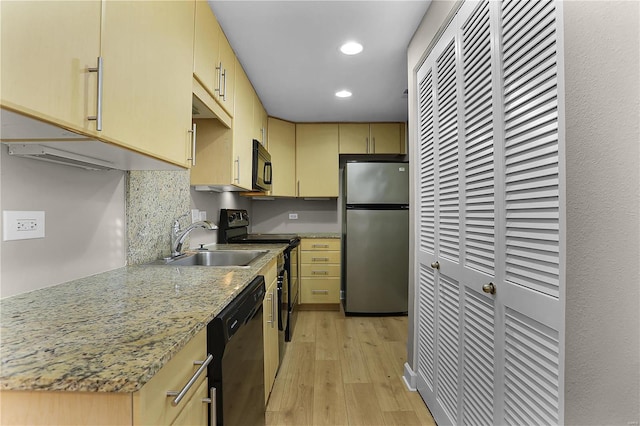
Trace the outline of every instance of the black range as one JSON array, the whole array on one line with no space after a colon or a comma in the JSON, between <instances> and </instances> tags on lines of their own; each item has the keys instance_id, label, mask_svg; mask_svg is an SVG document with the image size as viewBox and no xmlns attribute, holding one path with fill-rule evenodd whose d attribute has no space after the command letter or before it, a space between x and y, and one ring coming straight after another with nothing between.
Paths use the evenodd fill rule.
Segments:
<instances>
[{"instance_id":1,"label":"black range","mask_svg":"<svg viewBox=\"0 0 640 426\"><path fill-rule=\"evenodd\" d=\"M298 261L300 238L297 234L283 234L247 233L250 222L248 212L242 209L221 209L218 234L218 243L249 244L289 244L284 253L284 269L278 273L278 289L279 301L282 307L278 322L280 331L286 341L291 341L297 315L297 306L299 302L299 292ZM296 267L292 276L292 265Z\"/></svg>"}]
</instances>

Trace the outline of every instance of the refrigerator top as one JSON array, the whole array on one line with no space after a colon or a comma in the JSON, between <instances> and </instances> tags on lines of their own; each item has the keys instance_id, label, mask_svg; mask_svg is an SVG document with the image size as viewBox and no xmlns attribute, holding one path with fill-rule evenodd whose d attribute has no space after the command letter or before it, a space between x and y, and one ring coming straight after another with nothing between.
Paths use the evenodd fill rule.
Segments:
<instances>
[{"instance_id":1,"label":"refrigerator top","mask_svg":"<svg viewBox=\"0 0 640 426\"><path fill-rule=\"evenodd\" d=\"M396 204L405 205L409 204L409 164L404 162L378 163L354 162L345 164L344 192L346 205L361 205Z\"/></svg>"}]
</instances>

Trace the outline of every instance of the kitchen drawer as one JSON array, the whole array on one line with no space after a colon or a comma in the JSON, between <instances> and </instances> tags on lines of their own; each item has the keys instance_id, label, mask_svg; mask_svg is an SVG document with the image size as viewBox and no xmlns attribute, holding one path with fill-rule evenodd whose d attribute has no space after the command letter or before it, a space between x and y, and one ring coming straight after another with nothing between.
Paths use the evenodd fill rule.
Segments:
<instances>
[{"instance_id":1,"label":"kitchen drawer","mask_svg":"<svg viewBox=\"0 0 640 426\"><path fill-rule=\"evenodd\" d=\"M341 247L341 243L340 239L301 239L301 251L339 251Z\"/></svg>"},{"instance_id":2,"label":"kitchen drawer","mask_svg":"<svg viewBox=\"0 0 640 426\"><path fill-rule=\"evenodd\" d=\"M301 304L339 303L340 285L340 278L302 278L301 283Z\"/></svg>"},{"instance_id":3,"label":"kitchen drawer","mask_svg":"<svg viewBox=\"0 0 640 426\"><path fill-rule=\"evenodd\" d=\"M322 264L318 265L310 264L304 264L304 262L301 266L301 277L340 277L341 269L339 264Z\"/></svg>"},{"instance_id":4,"label":"kitchen drawer","mask_svg":"<svg viewBox=\"0 0 640 426\"><path fill-rule=\"evenodd\" d=\"M174 421L189 402L192 397L197 394L197 390L207 377L206 370L202 373L180 403L176 406L172 406L173 397L167 397L167 391L180 391L199 368L199 364L195 366L194 361L203 361L207 358L206 349L206 326L181 350L147 383L134 395L133 405L134 409L134 424L143 424L166 425L170 424Z\"/></svg>"},{"instance_id":5,"label":"kitchen drawer","mask_svg":"<svg viewBox=\"0 0 640 426\"><path fill-rule=\"evenodd\" d=\"M190 401L188 401L180 415L176 418L172 424L172 426L189 426L200 425L204 426L208 424L210 404L203 400L209 398L209 390L207 381L205 379L198 387Z\"/></svg>"},{"instance_id":6,"label":"kitchen drawer","mask_svg":"<svg viewBox=\"0 0 640 426\"><path fill-rule=\"evenodd\" d=\"M306 251L301 253L301 263L306 264L338 264L341 262L340 255L340 251L315 252L317 251Z\"/></svg>"}]
</instances>

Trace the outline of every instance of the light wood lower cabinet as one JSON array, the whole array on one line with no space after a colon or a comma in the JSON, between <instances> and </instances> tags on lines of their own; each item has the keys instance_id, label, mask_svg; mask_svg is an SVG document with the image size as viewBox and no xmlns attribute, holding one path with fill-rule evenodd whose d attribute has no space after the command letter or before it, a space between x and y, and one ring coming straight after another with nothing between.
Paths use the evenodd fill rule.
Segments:
<instances>
[{"instance_id":1,"label":"light wood lower cabinet","mask_svg":"<svg viewBox=\"0 0 640 426\"><path fill-rule=\"evenodd\" d=\"M265 406L267 403L274 383L279 365L279 342L278 319L277 292L277 272L276 261L275 259L265 267L261 273L265 276L265 281L267 285L263 308L264 355Z\"/></svg>"},{"instance_id":2,"label":"light wood lower cabinet","mask_svg":"<svg viewBox=\"0 0 640 426\"><path fill-rule=\"evenodd\" d=\"M203 361L207 358L206 347L206 328L204 328L149 381L139 391L132 393L81 392L51 392L5 391L0 392L0 425L58 425L62 424L121 425L206 425L208 420L209 403L203 400L209 397L206 370L200 375L180 403L172 406L173 397L167 397L167 391L180 391L199 368L195 361Z\"/></svg>"},{"instance_id":3,"label":"light wood lower cabinet","mask_svg":"<svg viewBox=\"0 0 640 426\"><path fill-rule=\"evenodd\" d=\"M301 270L301 290L300 301L302 305L325 305L332 307L339 304L340 297L341 256L339 239L302 239L300 264Z\"/></svg>"}]
</instances>

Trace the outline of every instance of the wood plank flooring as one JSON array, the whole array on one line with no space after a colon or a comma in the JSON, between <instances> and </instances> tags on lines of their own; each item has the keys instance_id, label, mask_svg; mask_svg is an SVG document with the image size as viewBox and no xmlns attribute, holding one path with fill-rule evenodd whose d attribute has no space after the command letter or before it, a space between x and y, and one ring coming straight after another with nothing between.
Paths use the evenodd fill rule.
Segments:
<instances>
[{"instance_id":1,"label":"wood plank flooring","mask_svg":"<svg viewBox=\"0 0 640 426\"><path fill-rule=\"evenodd\" d=\"M434 420L417 392L408 392L402 380L403 366L406 359L407 317L346 317L339 311L300 311L292 342L287 343L287 350L274 385L267 407L266 424L270 426L293 425L435 425Z\"/></svg>"}]
</instances>

